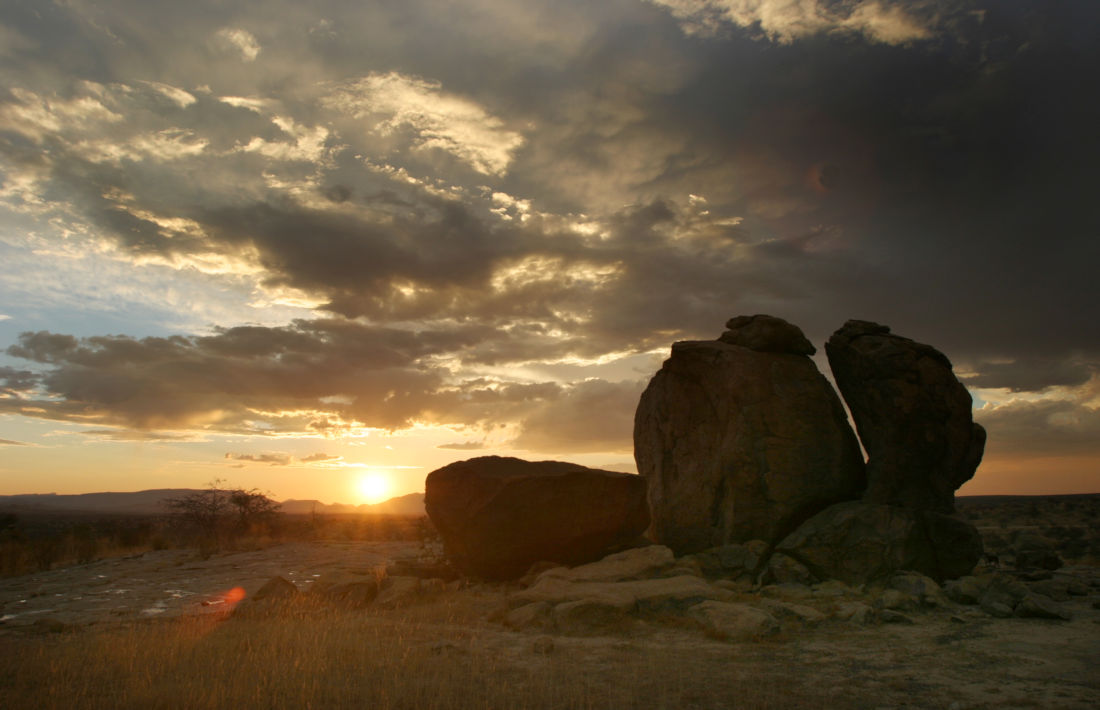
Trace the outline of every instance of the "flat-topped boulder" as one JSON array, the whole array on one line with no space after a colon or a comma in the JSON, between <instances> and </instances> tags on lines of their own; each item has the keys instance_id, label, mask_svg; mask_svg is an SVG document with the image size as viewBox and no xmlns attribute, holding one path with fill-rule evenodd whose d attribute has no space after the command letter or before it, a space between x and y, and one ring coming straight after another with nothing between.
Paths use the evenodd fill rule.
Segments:
<instances>
[{"instance_id":1,"label":"flat-topped boulder","mask_svg":"<svg viewBox=\"0 0 1100 710\"><path fill-rule=\"evenodd\" d=\"M758 315L731 319L719 340L678 342L643 394L636 412L634 434L636 463L647 484L652 520L649 537L681 554L756 539L773 544L793 530L799 523L833 503L860 497L864 487L863 461L859 446L835 391L807 355L815 351L798 328L775 317Z\"/></svg>"},{"instance_id":2,"label":"flat-topped boulder","mask_svg":"<svg viewBox=\"0 0 1100 710\"><path fill-rule=\"evenodd\" d=\"M497 580L519 578L536 562L547 561L571 566L594 561L633 544L649 525L645 480L636 475L588 468L572 463L552 461L531 462L516 458L489 456L456 462L432 472L425 481L425 507L444 544L445 552L456 567L467 574Z\"/></svg>"}]
</instances>

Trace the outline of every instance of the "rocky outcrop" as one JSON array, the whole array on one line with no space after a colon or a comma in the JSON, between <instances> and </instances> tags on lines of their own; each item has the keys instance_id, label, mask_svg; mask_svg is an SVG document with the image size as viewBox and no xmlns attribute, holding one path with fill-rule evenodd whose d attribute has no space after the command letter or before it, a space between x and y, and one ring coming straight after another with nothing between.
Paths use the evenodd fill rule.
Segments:
<instances>
[{"instance_id":1,"label":"rocky outcrop","mask_svg":"<svg viewBox=\"0 0 1100 710\"><path fill-rule=\"evenodd\" d=\"M426 479L425 504L428 515L442 537L446 554L455 566L466 573L494 580L518 578L535 562L546 561L574 565L600 559L609 552L632 544L649 524L644 481L640 476L587 468L579 465L552 461L535 462L492 456L459 461L432 472Z\"/></svg>"},{"instance_id":2,"label":"rocky outcrop","mask_svg":"<svg viewBox=\"0 0 1100 710\"><path fill-rule=\"evenodd\" d=\"M643 394L636 413L634 435L637 470L646 478L652 517L650 537L681 555L729 543L760 539L772 544L791 532L802 521L831 504L859 497L865 484L860 448L834 391L808 356L815 350L797 327L769 315L733 318L719 340L678 342Z\"/></svg>"},{"instance_id":3,"label":"rocky outcrop","mask_svg":"<svg viewBox=\"0 0 1100 710\"><path fill-rule=\"evenodd\" d=\"M969 573L980 559L982 549L979 535L973 526L958 518L929 511L917 511L897 506L851 501L831 506L804 523L776 546L776 551L802 563L818 580L837 579L849 584L861 584L870 580L886 578L898 570L914 570L937 580L955 578Z\"/></svg>"},{"instance_id":4,"label":"rocky outcrop","mask_svg":"<svg viewBox=\"0 0 1100 710\"><path fill-rule=\"evenodd\" d=\"M891 334L888 327L865 321L850 320L828 340L825 351L839 388L851 412L862 443L868 454L866 502L948 513L954 512L954 491L972 477L982 457L985 441L985 429L972 421L972 399L953 373L949 359L933 347Z\"/></svg>"}]
</instances>

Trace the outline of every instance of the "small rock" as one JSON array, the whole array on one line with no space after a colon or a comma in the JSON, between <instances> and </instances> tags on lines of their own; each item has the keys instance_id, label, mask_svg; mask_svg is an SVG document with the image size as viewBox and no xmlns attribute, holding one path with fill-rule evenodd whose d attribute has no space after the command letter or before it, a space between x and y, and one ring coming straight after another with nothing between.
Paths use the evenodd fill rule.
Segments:
<instances>
[{"instance_id":1,"label":"small rock","mask_svg":"<svg viewBox=\"0 0 1100 710\"><path fill-rule=\"evenodd\" d=\"M735 580L723 579L719 579L711 584L716 587L738 593L744 593L749 591L755 586L750 578L740 578Z\"/></svg>"},{"instance_id":2,"label":"small rock","mask_svg":"<svg viewBox=\"0 0 1100 710\"><path fill-rule=\"evenodd\" d=\"M859 591L838 580L826 580L812 587L814 597L821 598L832 598L855 597Z\"/></svg>"},{"instance_id":3,"label":"small rock","mask_svg":"<svg viewBox=\"0 0 1100 710\"><path fill-rule=\"evenodd\" d=\"M929 577L914 571L905 570L897 573L891 577L888 583L888 587L909 595L915 599L923 606L940 607L947 605L947 598L938 584Z\"/></svg>"},{"instance_id":4,"label":"small rock","mask_svg":"<svg viewBox=\"0 0 1100 710\"><path fill-rule=\"evenodd\" d=\"M998 618L1008 618L1013 616L1014 608L1000 601L983 601L981 605L982 610L991 616Z\"/></svg>"},{"instance_id":5,"label":"small rock","mask_svg":"<svg viewBox=\"0 0 1100 710\"><path fill-rule=\"evenodd\" d=\"M288 600L297 597L300 593L296 586L281 576L275 576L268 581L256 592L251 597L252 601L277 600Z\"/></svg>"},{"instance_id":6,"label":"small rock","mask_svg":"<svg viewBox=\"0 0 1100 710\"><path fill-rule=\"evenodd\" d=\"M786 583L793 583L803 585L814 584L817 580L807 567L792 557L781 553L774 553L768 561L765 579L781 584Z\"/></svg>"},{"instance_id":7,"label":"small rock","mask_svg":"<svg viewBox=\"0 0 1100 710\"><path fill-rule=\"evenodd\" d=\"M544 560L535 563L530 566L525 574L516 581L524 587L530 586L535 583L542 574L552 569L567 569L559 563Z\"/></svg>"},{"instance_id":8,"label":"small rock","mask_svg":"<svg viewBox=\"0 0 1100 710\"><path fill-rule=\"evenodd\" d=\"M868 605L862 602L842 602L837 605L837 609L833 617L839 620L846 621L853 624L862 626L868 624L873 618L874 614L872 608Z\"/></svg>"},{"instance_id":9,"label":"small rock","mask_svg":"<svg viewBox=\"0 0 1100 710\"><path fill-rule=\"evenodd\" d=\"M659 545L650 545L609 555L598 561L571 568L557 566L542 573L538 579L553 577L574 582L610 582L649 578L658 571L672 566L676 561L670 548ZM698 569L687 572L698 575Z\"/></svg>"},{"instance_id":10,"label":"small rock","mask_svg":"<svg viewBox=\"0 0 1100 710\"><path fill-rule=\"evenodd\" d=\"M1074 596L1086 596L1088 593L1088 586L1080 580L1074 579L1069 579L1066 583L1066 590L1069 595Z\"/></svg>"},{"instance_id":11,"label":"small rock","mask_svg":"<svg viewBox=\"0 0 1100 710\"><path fill-rule=\"evenodd\" d=\"M893 589L886 589L876 601L875 607L881 609L899 611L914 611L918 609L919 605L918 600L909 594Z\"/></svg>"},{"instance_id":12,"label":"small rock","mask_svg":"<svg viewBox=\"0 0 1100 710\"><path fill-rule=\"evenodd\" d=\"M811 606L800 604L769 599L764 599L761 604L771 613L778 618L794 619L807 624L815 624L825 620L824 614Z\"/></svg>"},{"instance_id":13,"label":"small rock","mask_svg":"<svg viewBox=\"0 0 1100 710\"><path fill-rule=\"evenodd\" d=\"M978 604L989 580L973 576L966 576L947 582L943 588L944 594L951 600L957 603L970 605Z\"/></svg>"},{"instance_id":14,"label":"small rock","mask_svg":"<svg viewBox=\"0 0 1100 710\"><path fill-rule=\"evenodd\" d=\"M562 603L554 606L551 614L556 628L561 632L589 634L621 629L630 624L630 618L627 612L619 605L598 599L582 599L575 601Z\"/></svg>"},{"instance_id":15,"label":"small rock","mask_svg":"<svg viewBox=\"0 0 1100 710\"><path fill-rule=\"evenodd\" d=\"M689 615L696 621L711 635L728 640L743 640L757 638L777 633L779 629L778 621L768 613L746 604L711 601L705 601L690 608Z\"/></svg>"},{"instance_id":16,"label":"small rock","mask_svg":"<svg viewBox=\"0 0 1100 710\"><path fill-rule=\"evenodd\" d=\"M510 628L518 630L532 628L541 628L549 625L549 617L553 604L543 601L529 603L511 611L504 616L503 623Z\"/></svg>"},{"instance_id":17,"label":"small rock","mask_svg":"<svg viewBox=\"0 0 1100 710\"><path fill-rule=\"evenodd\" d=\"M1015 607L1015 615L1024 618L1038 618L1068 620L1072 618L1070 614L1055 601L1039 594L1030 593Z\"/></svg>"},{"instance_id":18,"label":"small rock","mask_svg":"<svg viewBox=\"0 0 1100 710\"><path fill-rule=\"evenodd\" d=\"M413 602L421 593L421 582L420 578L402 576L386 577L375 599L375 604L382 608L394 608L406 605Z\"/></svg>"},{"instance_id":19,"label":"small rock","mask_svg":"<svg viewBox=\"0 0 1100 710\"><path fill-rule=\"evenodd\" d=\"M365 574L357 574L336 571L323 574L314 584L310 594L316 598L348 608L362 608L371 604L378 596L380 584L378 578L373 571ZM401 576L392 579L403 579Z\"/></svg>"},{"instance_id":20,"label":"small rock","mask_svg":"<svg viewBox=\"0 0 1100 710\"><path fill-rule=\"evenodd\" d=\"M883 623L894 624L915 624L914 620L910 617L893 610L887 609L882 609L879 613L879 618Z\"/></svg>"},{"instance_id":21,"label":"small rock","mask_svg":"<svg viewBox=\"0 0 1100 710\"><path fill-rule=\"evenodd\" d=\"M761 593L770 597L794 601L808 599L812 598L813 592L809 587L803 584L793 583L770 584L761 589Z\"/></svg>"}]
</instances>

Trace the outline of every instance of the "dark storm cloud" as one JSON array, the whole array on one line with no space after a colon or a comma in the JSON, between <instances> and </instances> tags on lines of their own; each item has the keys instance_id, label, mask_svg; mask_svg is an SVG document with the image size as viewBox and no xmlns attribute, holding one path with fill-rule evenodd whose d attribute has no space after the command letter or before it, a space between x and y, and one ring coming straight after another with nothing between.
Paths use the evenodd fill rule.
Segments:
<instances>
[{"instance_id":1,"label":"dark storm cloud","mask_svg":"<svg viewBox=\"0 0 1100 710\"><path fill-rule=\"evenodd\" d=\"M349 419L387 428L423 421L460 424L520 422L517 444L551 450L622 449L638 384L511 381L499 368L666 348L675 339L715 337L731 315L766 312L788 318L819 345L848 318L872 319L945 351L974 387L1030 391L1082 387L1100 362L1097 214L1092 208L1100 126L1100 4L1007 2L927 3L626 2L498 3L437 2L300 5L112 3L6 7L0 69L9 88L0 99L0 145L8 204L110 244L126 257L248 274L271 293L293 289L332 314L280 328L225 328L205 337L84 339L44 332L26 335L8 353L48 366L40 382L51 398L0 399L7 410L129 426L337 432ZM1046 414L1016 410L990 420L1007 434ZM40 374L1 371L9 396L35 387ZM614 412L598 422L586 413Z\"/></svg>"},{"instance_id":2,"label":"dark storm cloud","mask_svg":"<svg viewBox=\"0 0 1100 710\"><path fill-rule=\"evenodd\" d=\"M1030 402L1012 402L987 412L983 411L976 412L975 420L987 428L989 435L988 454L993 455L1070 455L1096 453L1096 443L1100 438L1100 408L1072 400L1061 399Z\"/></svg>"},{"instance_id":3,"label":"dark storm cloud","mask_svg":"<svg viewBox=\"0 0 1100 710\"><path fill-rule=\"evenodd\" d=\"M5 366L0 368L0 393L14 396L19 392L27 391L33 388L38 382L38 375L27 370L17 370L14 368Z\"/></svg>"},{"instance_id":4,"label":"dark storm cloud","mask_svg":"<svg viewBox=\"0 0 1100 710\"><path fill-rule=\"evenodd\" d=\"M1027 359L1011 362L982 363L977 366L980 374L965 379L965 383L972 388L1004 388L1014 392L1036 392L1058 386L1063 387L1074 387L1086 384L1100 369L1100 362L1089 363L1073 358L1064 360L1058 359Z\"/></svg>"},{"instance_id":5,"label":"dark storm cloud","mask_svg":"<svg viewBox=\"0 0 1100 710\"><path fill-rule=\"evenodd\" d=\"M53 420L103 423L123 429L91 430L84 433L120 440L173 440L181 435L160 433L158 429L258 434L313 433L340 435L357 426L397 429L421 422L488 428L517 422L558 398L574 399L580 390L592 390L594 382L571 387L552 382L515 383L489 378L444 378L438 358L459 358L465 343L483 340L479 328L416 332L331 319L299 322L283 328L244 327L224 329L211 336L134 339L120 335L77 339L43 332L22 334L19 345L8 348L7 355L31 359L51 367L40 383L43 391L0 399L0 410ZM593 405L599 397L596 392L586 400ZM231 454L229 459L260 461ZM326 460L320 454L307 461Z\"/></svg>"}]
</instances>

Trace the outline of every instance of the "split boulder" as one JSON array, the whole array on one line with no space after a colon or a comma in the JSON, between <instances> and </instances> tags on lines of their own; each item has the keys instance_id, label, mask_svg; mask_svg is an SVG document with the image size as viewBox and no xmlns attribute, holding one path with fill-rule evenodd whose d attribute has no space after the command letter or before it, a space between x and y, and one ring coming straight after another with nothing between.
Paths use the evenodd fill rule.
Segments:
<instances>
[{"instance_id":1,"label":"split boulder","mask_svg":"<svg viewBox=\"0 0 1100 710\"><path fill-rule=\"evenodd\" d=\"M984 429L972 421L972 398L953 373L949 359L935 348L891 333L889 327L866 321L850 320L830 337L825 349L837 384L851 412L862 443L868 454L865 501L946 513L954 512L954 491L972 477L982 457L986 436Z\"/></svg>"},{"instance_id":2,"label":"split boulder","mask_svg":"<svg viewBox=\"0 0 1100 710\"><path fill-rule=\"evenodd\" d=\"M815 350L798 328L778 318L757 315L731 319L719 340L678 342L641 397L635 419L634 437L637 468L646 480L652 519L649 537L681 554L759 538L772 545L793 530L799 523L829 505L861 496L865 481L860 448L835 391L808 357Z\"/></svg>"}]
</instances>

